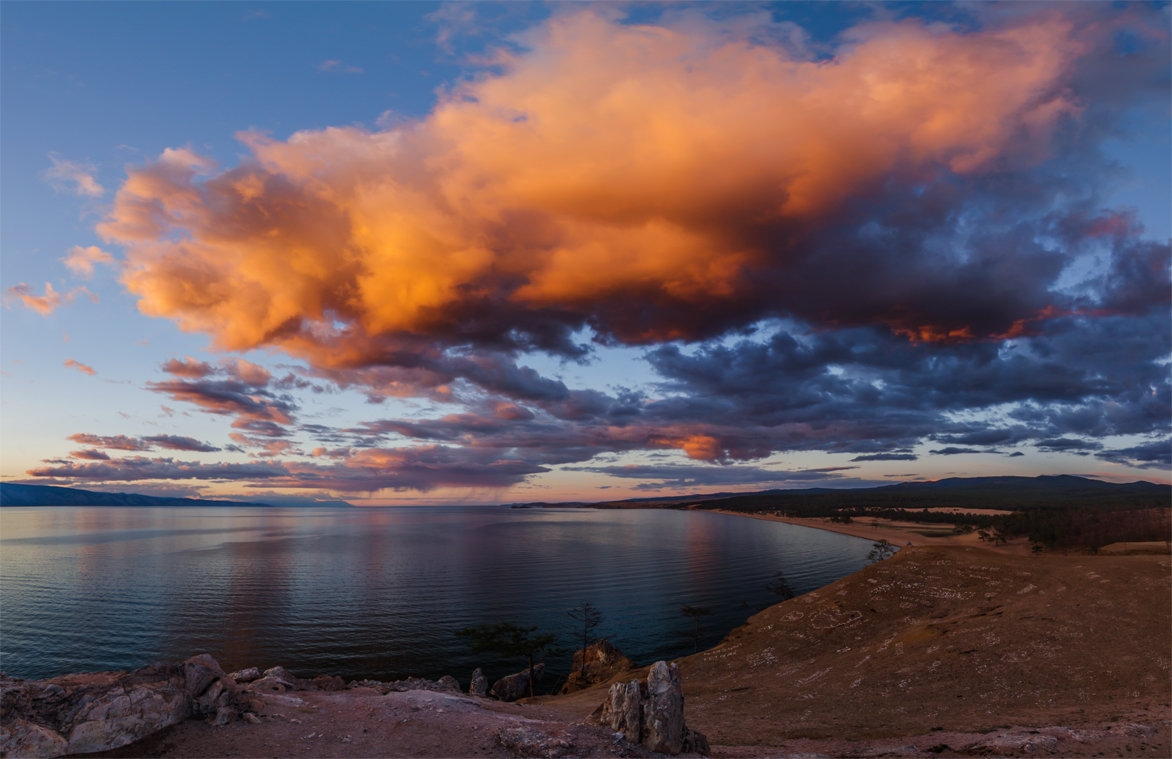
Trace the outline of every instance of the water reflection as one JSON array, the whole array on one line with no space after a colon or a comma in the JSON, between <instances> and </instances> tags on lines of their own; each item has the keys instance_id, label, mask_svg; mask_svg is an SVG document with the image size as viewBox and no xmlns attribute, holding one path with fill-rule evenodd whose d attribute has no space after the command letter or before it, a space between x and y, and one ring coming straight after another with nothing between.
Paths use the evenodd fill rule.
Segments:
<instances>
[{"instance_id":1,"label":"water reflection","mask_svg":"<svg viewBox=\"0 0 1172 759\"><path fill-rule=\"evenodd\" d=\"M560 510L443 507L346 510L42 508L0 510L0 601L3 607L3 668L18 677L45 677L70 671L126 668L207 651L229 668L282 664L302 675L329 673L351 678L455 675L463 680L475 665L487 666L490 678L518 668L518 662L491 662L469 655L451 633L463 625L502 621L538 626L573 641L569 609L587 600L605 614L601 629L639 663L690 652L679 607L693 605L713 608L706 646L774 600L764 587L779 569L800 594L863 567L870 543L846 536L780 524L700 512ZM555 674L569 668L566 662L549 662Z\"/></svg>"}]
</instances>

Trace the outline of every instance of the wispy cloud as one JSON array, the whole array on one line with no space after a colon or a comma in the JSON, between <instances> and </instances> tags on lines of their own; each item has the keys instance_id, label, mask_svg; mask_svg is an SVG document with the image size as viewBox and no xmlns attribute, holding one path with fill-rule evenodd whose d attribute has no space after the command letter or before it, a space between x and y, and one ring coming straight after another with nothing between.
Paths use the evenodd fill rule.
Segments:
<instances>
[{"instance_id":1,"label":"wispy cloud","mask_svg":"<svg viewBox=\"0 0 1172 759\"><path fill-rule=\"evenodd\" d=\"M85 364L72 359L69 359L64 362L64 366L75 369L81 372L92 376L96 374L96 371L91 367Z\"/></svg>"},{"instance_id":2,"label":"wispy cloud","mask_svg":"<svg viewBox=\"0 0 1172 759\"><path fill-rule=\"evenodd\" d=\"M18 301L25 307L37 312L43 316L48 316L62 304L62 295L55 291L51 283L45 282L43 295L36 295L27 283L22 282L6 289L5 294L6 305L14 301Z\"/></svg>"},{"instance_id":3,"label":"wispy cloud","mask_svg":"<svg viewBox=\"0 0 1172 759\"><path fill-rule=\"evenodd\" d=\"M52 164L50 168L45 170L44 176L51 186L60 191L72 192L78 195L90 197L99 197L104 194L105 190L95 178L96 167L88 162L75 162L66 160L56 153L50 153L49 158Z\"/></svg>"},{"instance_id":4,"label":"wispy cloud","mask_svg":"<svg viewBox=\"0 0 1172 759\"><path fill-rule=\"evenodd\" d=\"M347 64L340 60L336 59L327 59L319 64L317 68L319 71L326 72L353 74L359 74L364 73L364 69L358 66Z\"/></svg>"},{"instance_id":5,"label":"wispy cloud","mask_svg":"<svg viewBox=\"0 0 1172 759\"><path fill-rule=\"evenodd\" d=\"M22 282L5 289L5 305L11 307L12 303L16 302L44 316L48 316L64 303L71 302L79 296L83 295L89 298L93 303L98 303L98 296L84 287L77 287L64 294L56 292L51 283L45 282L43 295L37 295L28 284Z\"/></svg>"}]
</instances>

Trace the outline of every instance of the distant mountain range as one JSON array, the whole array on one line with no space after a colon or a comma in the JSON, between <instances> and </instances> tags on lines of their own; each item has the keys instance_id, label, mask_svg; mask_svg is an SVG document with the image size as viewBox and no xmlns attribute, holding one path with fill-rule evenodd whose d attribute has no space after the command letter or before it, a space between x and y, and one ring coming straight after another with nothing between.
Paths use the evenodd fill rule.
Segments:
<instances>
[{"instance_id":1,"label":"distant mountain range","mask_svg":"<svg viewBox=\"0 0 1172 759\"><path fill-rule=\"evenodd\" d=\"M588 506L606 508L667 508L695 504L697 508L754 511L769 509L805 511L857 507L870 507L911 509L940 506L952 506L976 509L1044 508L1058 506L1172 506L1172 486L1140 481L1119 484L1071 475L1044 475L1033 477L1017 476L954 478L923 482L904 482L865 488L838 489L818 488L791 490L772 490L744 493L715 493L608 501L593 503L525 504L534 507Z\"/></svg>"},{"instance_id":2,"label":"distant mountain range","mask_svg":"<svg viewBox=\"0 0 1172 759\"><path fill-rule=\"evenodd\" d=\"M750 511L765 509L839 508L861 506L913 509L934 506L1001 509L1050 507L1062 505L1153 506L1172 506L1172 486L1140 481L1119 484L1071 475L1050 475L1033 477L1008 476L997 477L953 478L924 482L905 482L866 488L842 489L817 488L796 490L770 490L742 493L721 492L595 502L529 503L513 504L514 508L555 508L578 507L624 508L661 508L697 504L699 508ZM109 493L66 487L0 483L0 506L247 507L354 507L345 501L313 501L301 498L284 501L254 502L167 497L127 493Z\"/></svg>"},{"instance_id":3,"label":"distant mountain range","mask_svg":"<svg viewBox=\"0 0 1172 759\"><path fill-rule=\"evenodd\" d=\"M67 487L0 483L0 506L82 506L137 507L258 507L277 508L300 507L353 507L345 501L320 501L314 502L302 500L263 503L257 502L167 497L127 493L109 493Z\"/></svg>"}]
</instances>

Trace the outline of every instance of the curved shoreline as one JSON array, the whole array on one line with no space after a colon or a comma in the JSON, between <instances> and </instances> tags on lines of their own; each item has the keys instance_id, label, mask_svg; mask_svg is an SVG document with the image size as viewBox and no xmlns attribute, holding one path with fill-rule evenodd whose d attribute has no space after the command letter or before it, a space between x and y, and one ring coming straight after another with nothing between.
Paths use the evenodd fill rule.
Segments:
<instances>
[{"instance_id":1,"label":"curved shoreline","mask_svg":"<svg viewBox=\"0 0 1172 759\"><path fill-rule=\"evenodd\" d=\"M914 546L959 546L987 548L1013 554L1024 555L1029 553L1029 547L1025 539L1019 539L997 546L981 541L975 531L959 535L925 535L921 533L944 528L940 525L910 522L899 522L878 518L860 518L846 524L834 522L827 518L804 518L783 516L772 514L743 512L721 509L710 509L714 513L777 522L843 534L874 541L885 540L899 547Z\"/></svg>"}]
</instances>

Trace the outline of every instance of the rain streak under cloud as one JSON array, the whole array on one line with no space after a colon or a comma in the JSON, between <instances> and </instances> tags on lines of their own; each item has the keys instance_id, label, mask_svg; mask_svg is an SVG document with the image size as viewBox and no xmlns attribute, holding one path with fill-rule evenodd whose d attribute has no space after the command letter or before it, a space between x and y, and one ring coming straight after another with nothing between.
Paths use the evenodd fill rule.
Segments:
<instances>
[{"instance_id":1,"label":"rain streak under cloud","mask_svg":"<svg viewBox=\"0 0 1172 759\"><path fill-rule=\"evenodd\" d=\"M567 6L481 56L476 72L441 89L429 114L371 129L348 125L306 129L281 138L240 125L241 158L226 166L186 144L129 168L95 226L101 246L77 246L65 263L85 279L116 250L121 281L141 312L210 338L213 354L171 357L143 387L175 407L223 419L223 439L200 440L177 428L153 437L85 430L70 439L88 447L40 463L26 476L57 484L178 483L349 494L463 488L481 497L558 472L638 489L821 485L865 480L880 461L899 470L974 453L1079 455L1088 474L1116 464L1160 477L1169 470L1169 245L1147 234L1137 210L1110 204L1105 193L1120 171L1105 147L1134 111L1168 106L1167 14L1151 7L1065 6L980 9L964 24L909 18L868 19L821 43L792 23L756 13L711 18L692 8L635 24L616 8ZM596 365L615 352L636 352L646 378L615 376L594 386L567 382L549 367ZM338 426L304 418L304 407L348 390L369 399L364 422ZM10 296L48 314L62 299L47 283L42 297L22 283ZM53 180L102 191L89 173L56 157Z\"/></svg>"}]
</instances>

